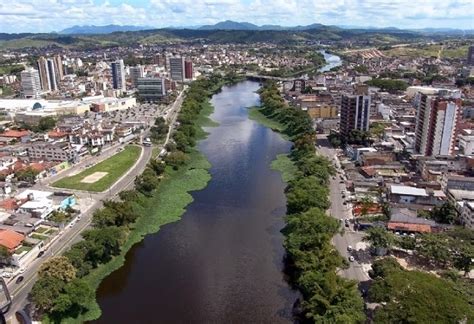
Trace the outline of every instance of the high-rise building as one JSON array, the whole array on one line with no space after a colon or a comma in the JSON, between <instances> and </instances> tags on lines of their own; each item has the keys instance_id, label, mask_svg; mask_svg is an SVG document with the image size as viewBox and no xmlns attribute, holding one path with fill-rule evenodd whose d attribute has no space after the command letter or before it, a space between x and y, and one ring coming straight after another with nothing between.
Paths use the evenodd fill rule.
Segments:
<instances>
[{"instance_id":1,"label":"high-rise building","mask_svg":"<svg viewBox=\"0 0 474 324\"><path fill-rule=\"evenodd\" d=\"M62 59L60 55L57 55L53 57L55 69L56 74L56 78L58 82L62 80L64 76L64 71L63 66Z\"/></svg>"},{"instance_id":2,"label":"high-rise building","mask_svg":"<svg viewBox=\"0 0 474 324\"><path fill-rule=\"evenodd\" d=\"M185 60L185 79L190 80L194 79L193 78L193 64L191 60Z\"/></svg>"},{"instance_id":3,"label":"high-rise building","mask_svg":"<svg viewBox=\"0 0 474 324\"><path fill-rule=\"evenodd\" d=\"M138 78L137 83L137 87L140 98L144 100L149 102L153 102L158 101L166 95L166 91L165 80L164 78L158 78L152 77L154 78Z\"/></svg>"},{"instance_id":4,"label":"high-rise building","mask_svg":"<svg viewBox=\"0 0 474 324\"><path fill-rule=\"evenodd\" d=\"M454 151L458 122L461 114L461 105L460 92L443 89L438 89L438 93L434 95L419 93L416 98L417 106L415 132L415 151L420 154L428 156L445 155L451 155Z\"/></svg>"},{"instance_id":5,"label":"high-rise building","mask_svg":"<svg viewBox=\"0 0 474 324\"><path fill-rule=\"evenodd\" d=\"M48 66L47 60L44 57L40 57L37 62L37 67L38 67L41 89L44 91L49 91L51 90L49 77Z\"/></svg>"},{"instance_id":6,"label":"high-rise building","mask_svg":"<svg viewBox=\"0 0 474 324\"><path fill-rule=\"evenodd\" d=\"M133 88L137 88L137 84L138 78L143 78L144 76L144 67L140 65L138 65L134 67L130 67L130 76L132 87Z\"/></svg>"},{"instance_id":7,"label":"high-rise building","mask_svg":"<svg viewBox=\"0 0 474 324\"><path fill-rule=\"evenodd\" d=\"M185 75L185 61L184 57L171 57L169 58L170 68L170 75L172 80L177 81L184 81Z\"/></svg>"},{"instance_id":8,"label":"high-rise building","mask_svg":"<svg viewBox=\"0 0 474 324\"><path fill-rule=\"evenodd\" d=\"M38 70L33 68L29 68L21 72L20 77L21 75L21 81L22 93L25 98L39 98L41 90L40 77Z\"/></svg>"},{"instance_id":9,"label":"high-rise building","mask_svg":"<svg viewBox=\"0 0 474 324\"><path fill-rule=\"evenodd\" d=\"M111 64L112 76L112 80L113 88L116 89L124 91L126 90L125 69L123 60L117 60Z\"/></svg>"},{"instance_id":10,"label":"high-rise building","mask_svg":"<svg viewBox=\"0 0 474 324\"><path fill-rule=\"evenodd\" d=\"M467 63L469 65L474 65L474 45L471 45L468 50Z\"/></svg>"},{"instance_id":11,"label":"high-rise building","mask_svg":"<svg viewBox=\"0 0 474 324\"><path fill-rule=\"evenodd\" d=\"M369 127L369 119L371 98L368 92L368 86L361 84L355 85L354 94L344 94L341 99L340 118L340 134L346 138L353 129L364 131L368 131Z\"/></svg>"},{"instance_id":12,"label":"high-rise building","mask_svg":"<svg viewBox=\"0 0 474 324\"><path fill-rule=\"evenodd\" d=\"M50 88L52 91L56 91L58 89L57 82L57 77L56 79L57 74L56 72L54 60L52 59L47 59L47 63L49 79L50 83Z\"/></svg>"},{"instance_id":13,"label":"high-rise building","mask_svg":"<svg viewBox=\"0 0 474 324\"><path fill-rule=\"evenodd\" d=\"M37 62L37 65L39 73L41 88L44 91L56 91L58 88L58 82L62 76L62 66L61 67L61 72L59 72L58 63L62 64L62 61L58 62L58 57L58 56L51 59L47 59L43 57L40 57Z\"/></svg>"}]
</instances>

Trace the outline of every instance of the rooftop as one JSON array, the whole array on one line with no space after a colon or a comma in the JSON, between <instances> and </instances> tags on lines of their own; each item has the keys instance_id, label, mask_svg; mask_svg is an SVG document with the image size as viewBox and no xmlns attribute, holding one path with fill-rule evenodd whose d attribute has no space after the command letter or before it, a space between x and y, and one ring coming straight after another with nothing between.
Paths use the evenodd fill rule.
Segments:
<instances>
[{"instance_id":1,"label":"rooftop","mask_svg":"<svg viewBox=\"0 0 474 324\"><path fill-rule=\"evenodd\" d=\"M427 197L428 195L425 189L408 186L400 185L390 185L390 190L392 194L404 195L415 196L420 196Z\"/></svg>"}]
</instances>

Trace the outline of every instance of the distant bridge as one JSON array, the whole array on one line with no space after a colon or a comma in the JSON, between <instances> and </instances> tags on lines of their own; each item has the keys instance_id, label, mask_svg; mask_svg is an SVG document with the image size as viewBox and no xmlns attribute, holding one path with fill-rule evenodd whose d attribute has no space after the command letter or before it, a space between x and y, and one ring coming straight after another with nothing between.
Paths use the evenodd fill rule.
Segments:
<instances>
[{"instance_id":1,"label":"distant bridge","mask_svg":"<svg viewBox=\"0 0 474 324\"><path fill-rule=\"evenodd\" d=\"M269 76L265 75L251 74L247 73L249 74L246 74L246 77L251 80L260 81L270 80L287 82L288 81L293 81L297 79L298 78L288 78Z\"/></svg>"}]
</instances>

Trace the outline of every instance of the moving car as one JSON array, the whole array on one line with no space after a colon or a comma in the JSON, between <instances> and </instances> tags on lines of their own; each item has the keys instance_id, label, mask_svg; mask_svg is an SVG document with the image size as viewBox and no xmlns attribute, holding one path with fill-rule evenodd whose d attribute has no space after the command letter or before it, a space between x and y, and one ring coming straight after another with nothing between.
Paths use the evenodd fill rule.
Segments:
<instances>
[{"instance_id":1,"label":"moving car","mask_svg":"<svg viewBox=\"0 0 474 324\"><path fill-rule=\"evenodd\" d=\"M22 283L21 282L25 279L24 278L23 276L19 276L16 280L16 284Z\"/></svg>"},{"instance_id":2,"label":"moving car","mask_svg":"<svg viewBox=\"0 0 474 324\"><path fill-rule=\"evenodd\" d=\"M348 256L350 257L348 258L350 262L354 262L355 260L356 259L352 256Z\"/></svg>"}]
</instances>

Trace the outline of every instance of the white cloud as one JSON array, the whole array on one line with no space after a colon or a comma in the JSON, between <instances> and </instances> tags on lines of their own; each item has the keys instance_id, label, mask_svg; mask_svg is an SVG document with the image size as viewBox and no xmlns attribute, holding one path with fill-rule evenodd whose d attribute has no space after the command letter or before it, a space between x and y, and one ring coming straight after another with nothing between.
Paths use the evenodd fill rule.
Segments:
<instances>
[{"instance_id":1,"label":"white cloud","mask_svg":"<svg viewBox=\"0 0 474 324\"><path fill-rule=\"evenodd\" d=\"M0 32L46 32L63 29L70 26L91 24L100 25L113 23L127 25L143 25L159 27L196 25L213 23L227 19L239 21L246 21L259 24L302 25L316 22L333 25L392 26L409 28L418 27L453 27L474 29L474 6L472 0L354 0L150 0L141 5L125 3L114 5L107 1L79 0L17 0L6 3L6 0L0 0Z\"/></svg>"}]
</instances>

